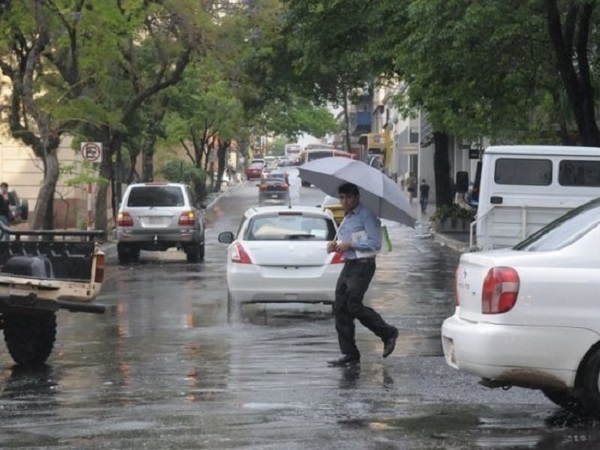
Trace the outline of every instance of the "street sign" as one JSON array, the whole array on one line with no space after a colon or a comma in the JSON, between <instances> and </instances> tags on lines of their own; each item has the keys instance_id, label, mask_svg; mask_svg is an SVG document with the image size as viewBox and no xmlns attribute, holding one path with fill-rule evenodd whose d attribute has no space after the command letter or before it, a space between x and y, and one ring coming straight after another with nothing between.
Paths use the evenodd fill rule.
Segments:
<instances>
[{"instance_id":1,"label":"street sign","mask_svg":"<svg viewBox=\"0 0 600 450\"><path fill-rule=\"evenodd\" d=\"M480 159L481 157L481 150L479 149L469 149L468 155L469 153L469 159Z\"/></svg>"},{"instance_id":2,"label":"street sign","mask_svg":"<svg viewBox=\"0 0 600 450\"><path fill-rule=\"evenodd\" d=\"M98 163L102 161L102 154L103 152L102 143L98 142L82 142L80 148L80 153L83 159L83 160L91 162Z\"/></svg>"}]
</instances>

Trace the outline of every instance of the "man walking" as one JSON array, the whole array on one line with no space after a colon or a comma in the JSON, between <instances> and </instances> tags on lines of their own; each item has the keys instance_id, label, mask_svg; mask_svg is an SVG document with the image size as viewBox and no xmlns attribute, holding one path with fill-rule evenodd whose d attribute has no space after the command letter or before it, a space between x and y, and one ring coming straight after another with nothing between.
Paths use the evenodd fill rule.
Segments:
<instances>
[{"instance_id":1,"label":"man walking","mask_svg":"<svg viewBox=\"0 0 600 450\"><path fill-rule=\"evenodd\" d=\"M376 269L375 257L382 245L382 233L380 221L370 209L361 204L358 187L350 183L345 183L338 187L339 200L346 214L338 233L338 240L327 243L327 252L343 252L345 263L336 285L334 310L336 329L342 357L328 363L332 366L346 366L360 363L360 354L355 341L355 319L379 337L384 343L383 355L384 359L394 351L399 329L386 323L377 312L363 304L363 299Z\"/></svg>"},{"instance_id":2,"label":"man walking","mask_svg":"<svg viewBox=\"0 0 600 450\"><path fill-rule=\"evenodd\" d=\"M428 205L428 200L430 188L431 187L427 184L425 179L422 179L422 182L419 188L420 194L420 198L421 212L426 214L426 210Z\"/></svg>"}]
</instances>

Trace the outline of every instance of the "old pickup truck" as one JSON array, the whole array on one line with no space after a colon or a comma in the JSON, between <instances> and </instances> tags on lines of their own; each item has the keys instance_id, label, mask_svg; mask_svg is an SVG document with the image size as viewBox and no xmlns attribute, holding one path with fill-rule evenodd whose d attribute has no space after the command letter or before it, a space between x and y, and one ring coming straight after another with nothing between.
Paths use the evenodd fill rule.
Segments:
<instances>
[{"instance_id":1,"label":"old pickup truck","mask_svg":"<svg viewBox=\"0 0 600 450\"><path fill-rule=\"evenodd\" d=\"M12 231L0 223L0 229L8 234L9 239L0 241L0 324L9 353L17 364L25 366L41 365L47 360L53 349L57 331L56 312L61 309L73 312L104 313L106 307L93 303L100 292L104 276L105 257L97 238L104 232L100 231Z\"/></svg>"}]
</instances>

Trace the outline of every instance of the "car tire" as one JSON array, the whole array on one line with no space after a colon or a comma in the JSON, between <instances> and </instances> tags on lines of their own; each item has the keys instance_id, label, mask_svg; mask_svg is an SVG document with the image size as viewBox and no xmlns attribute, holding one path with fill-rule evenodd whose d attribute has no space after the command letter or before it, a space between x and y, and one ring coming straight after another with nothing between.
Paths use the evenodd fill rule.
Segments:
<instances>
[{"instance_id":1,"label":"car tire","mask_svg":"<svg viewBox=\"0 0 600 450\"><path fill-rule=\"evenodd\" d=\"M302 188L303 187L310 187L311 185L311 183L303 181L301 183Z\"/></svg>"},{"instance_id":2,"label":"car tire","mask_svg":"<svg viewBox=\"0 0 600 450\"><path fill-rule=\"evenodd\" d=\"M56 312L43 312L21 313L22 314L10 313L6 313L3 318L4 326L4 337L7 348L11 356L16 363L23 366L38 366L44 364L52 352L56 336L57 323L56 322Z\"/></svg>"},{"instance_id":3,"label":"car tire","mask_svg":"<svg viewBox=\"0 0 600 450\"><path fill-rule=\"evenodd\" d=\"M117 246L118 259L120 264L130 264L134 259L135 253L130 245L119 243ZM139 250L137 256L139 259Z\"/></svg>"},{"instance_id":4,"label":"car tire","mask_svg":"<svg viewBox=\"0 0 600 450\"><path fill-rule=\"evenodd\" d=\"M566 411L570 413L579 414L577 415L585 414L586 409L579 397L572 392L567 390L557 389L542 389L542 392L547 399L559 406Z\"/></svg>"},{"instance_id":5,"label":"car tire","mask_svg":"<svg viewBox=\"0 0 600 450\"><path fill-rule=\"evenodd\" d=\"M198 243L186 248L185 253L186 251L187 262L191 263L195 263L200 262L204 260L205 250L205 245L203 241L202 243Z\"/></svg>"},{"instance_id":6,"label":"car tire","mask_svg":"<svg viewBox=\"0 0 600 450\"><path fill-rule=\"evenodd\" d=\"M587 359L587 361L584 366L581 378L581 393L580 397L583 404L588 411L596 417L600 419L600 348L596 347Z\"/></svg>"}]
</instances>

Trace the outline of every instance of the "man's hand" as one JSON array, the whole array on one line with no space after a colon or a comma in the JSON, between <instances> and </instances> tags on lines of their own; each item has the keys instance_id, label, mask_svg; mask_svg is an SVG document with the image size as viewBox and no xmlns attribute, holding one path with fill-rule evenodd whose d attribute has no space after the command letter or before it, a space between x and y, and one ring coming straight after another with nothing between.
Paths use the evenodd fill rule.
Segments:
<instances>
[{"instance_id":1,"label":"man's hand","mask_svg":"<svg viewBox=\"0 0 600 450\"><path fill-rule=\"evenodd\" d=\"M350 242L344 241L332 241L327 243L327 252L329 253L334 252L338 252L342 253L350 249L352 247L351 246Z\"/></svg>"},{"instance_id":2,"label":"man's hand","mask_svg":"<svg viewBox=\"0 0 600 450\"><path fill-rule=\"evenodd\" d=\"M342 253L348 251L351 247L351 243L347 241L341 241L343 242L338 242L336 247L336 251Z\"/></svg>"}]
</instances>

